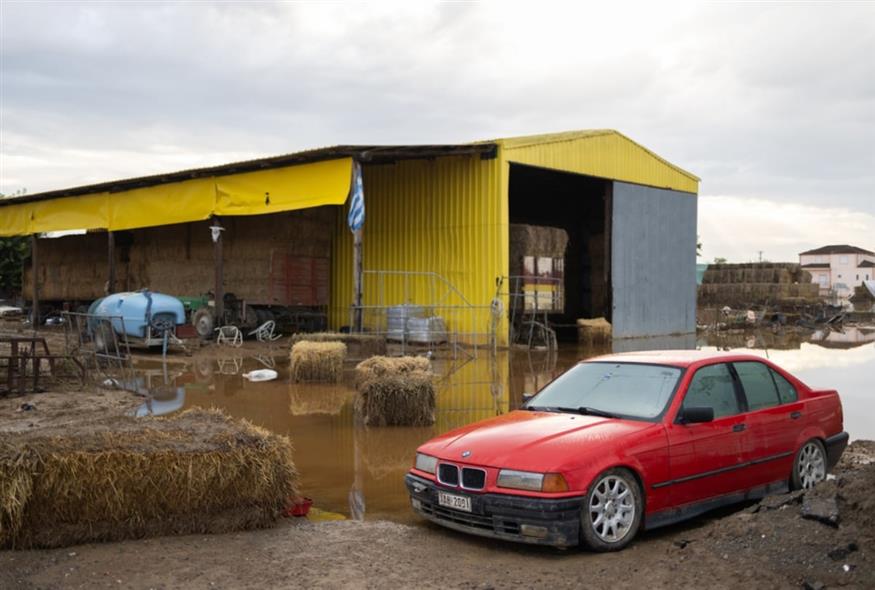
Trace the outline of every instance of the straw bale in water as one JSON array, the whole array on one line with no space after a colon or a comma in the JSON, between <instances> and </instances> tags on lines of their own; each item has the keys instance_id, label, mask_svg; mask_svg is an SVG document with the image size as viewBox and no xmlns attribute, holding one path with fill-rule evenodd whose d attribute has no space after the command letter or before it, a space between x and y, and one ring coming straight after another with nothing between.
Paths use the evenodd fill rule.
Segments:
<instances>
[{"instance_id":1,"label":"straw bale in water","mask_svg":"<svg viewBox=\"0 0 875 590\"><path fill-rule=\"evenodd\" d=\"M292 345L300 341L321 342L341 342L347 345L348 356L362 359L377 355L383 355L387 353L386 340L384 336L372 334L327 332L319 332L315 333L301 333L292 335L290 341Z\"/></svg>"},{"instance_id":2,"label":"straw bale in water","mask_svg":"<svg viewBox=\"0 0 875 590\"><path fill-rule=\"evenodd\" d=\"M609 342L612 338L612 325L604 317L590 319L577 319L578 336L578 340L581 344L588 345L597 345Z\"/></svg>"},{"instance_id":3,"label":"straw bale in water","mask_svg":"<svg viewBox=\"0 0 875 590\"><path fill-rule=\"evenodd\" d=\"M338 415L342 410L344 406L353 396L352 390L343 385L337 384L293 384L290 389L289 398L291 415L312 415L316 414L329 415Z\"/></svg>"},{"instance_id":4,"label":"straw bale in water","mask_svg":"<svg viewBox=\"0 0 875 590\"><path fill-rule=\"evenodd\" d=\"M421 426L434 424L435 415L435 389L429 360L421 357L374 357L359 364L356 368L356 385L358 393L354 407L366 426Z\"/></svg>"},{"instance_id":5,"label":"straw bale in water","mask_svg":"<svg viewBox=\"0 0 875 590\"><path fill-rule=\"evenodd\" d=\"M25 433L0 439L0 548L60 547L75 544L174 534L213 533L268 527L275 523L289 496L297 496L297 475L292 458L292 447L287 437L273 435L246 422L233 420L217 411L191 410L171 418L113 417L85 424Z\"/></svg>"},{"instance_id":6,"label":"straw bale in water","mask_svg":"<svg viewBox=\"0 0 875 590\"><path fill-rule=\"evenodd\" d=\"M304 340L296 343L292 346L290 358L291 363L290 368L292 382L340 382L343 374L343 365L347 350L346 345L340 342L313 342Z\"/></svg>"}]
</instances>

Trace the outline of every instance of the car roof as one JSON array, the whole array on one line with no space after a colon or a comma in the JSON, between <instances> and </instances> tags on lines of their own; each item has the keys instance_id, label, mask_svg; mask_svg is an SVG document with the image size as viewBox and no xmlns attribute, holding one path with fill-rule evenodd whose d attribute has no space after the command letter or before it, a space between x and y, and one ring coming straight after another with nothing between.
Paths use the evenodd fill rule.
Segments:
<instances>
[{"instance_id":1,"label":"car roof","mask_svg":"<svg viewBox=\"0 0 875 590\"><path fill-rule=\"evenodd\" d=\"M580 362L627 362L668 365L680 367L687 367L698 362L713 360L725 362L740 361L764 361L762 357L750 354L714 351L692 350L652 350L620 353L598 356Z\"/></svg>"}]
</instances>

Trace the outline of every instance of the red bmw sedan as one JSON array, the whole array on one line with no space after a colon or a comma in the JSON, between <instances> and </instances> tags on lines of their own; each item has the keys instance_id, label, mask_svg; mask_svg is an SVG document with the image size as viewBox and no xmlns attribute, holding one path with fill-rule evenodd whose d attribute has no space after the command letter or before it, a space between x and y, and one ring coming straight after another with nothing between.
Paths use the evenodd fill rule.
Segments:
<instances>
[{"instance_id":1,"label":"red bmw sedan","mask_svg":"<svg viewBox=\"0 0 875 590\"><path fill-rule=\"evenodd\" d=\"M835 390L814 390L766 359L750 355L678 350L604 356L578 363L526 401L523 409L448 432L419 446L414 465L405 478L414 511L426 519L452 529L494 538L564 547L582 543L597 551L621 550L642 530L670 524L724 505L797 488L809 488L824 479L847 445L840 400Z\"/></svg>"}]
</instances>

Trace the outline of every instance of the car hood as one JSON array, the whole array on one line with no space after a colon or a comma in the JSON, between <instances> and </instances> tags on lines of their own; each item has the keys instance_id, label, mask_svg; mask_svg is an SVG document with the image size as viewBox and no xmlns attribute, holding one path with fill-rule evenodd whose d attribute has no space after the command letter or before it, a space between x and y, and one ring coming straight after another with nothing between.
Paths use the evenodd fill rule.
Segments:
<instances>
[{"instance_id":1,"label":"car hood","mask_svg":"<svg viewBox=\"0 0 875 590\"><path fill-rule=\"evenodd\" d=\"M432 439L420 447L419 451L442 459L491 467L538 471L562 470L588 462L588 455L600 453L607 446L617 446L627 436L658 425L651 422L617 419L562 413L525 411L515 411L508 414L462 427Z\"/></svg>"}]
</instances>

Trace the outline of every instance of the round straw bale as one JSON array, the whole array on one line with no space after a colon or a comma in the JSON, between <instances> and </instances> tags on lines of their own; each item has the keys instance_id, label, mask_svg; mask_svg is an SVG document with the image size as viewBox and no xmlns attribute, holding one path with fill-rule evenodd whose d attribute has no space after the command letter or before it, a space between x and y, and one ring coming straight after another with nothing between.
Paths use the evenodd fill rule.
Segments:
<instances>
[{"instance_id":1,"label":"round straw bale","mask_svg":"<svg viewBox=\"0 0 875 590\"><path fill-rule=\"evenodd\" d=\"M290 370L292 382L337 382L341 381L343 374L343 365L347 350L346 345L340 342L320 342L300 341L293 345L290 356Z\"/></svg>"}]
</instances>

